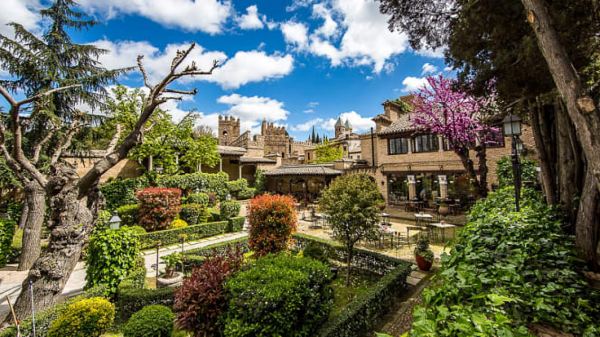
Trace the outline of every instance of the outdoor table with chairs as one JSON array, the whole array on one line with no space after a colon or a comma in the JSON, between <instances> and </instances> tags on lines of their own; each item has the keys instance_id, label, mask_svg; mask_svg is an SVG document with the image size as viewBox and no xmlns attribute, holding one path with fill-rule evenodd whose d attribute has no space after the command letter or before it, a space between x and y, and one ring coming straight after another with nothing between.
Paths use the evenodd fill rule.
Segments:
<instances>
[{"instance_id":1,"label":"outdoor table with chairs","mask_svg":"<svg viewBox=\"0 0 600 337\"><path fill-rule=\"evenodd\" d=\"M435 228L441 231L441 236L442 242L445 241L445 230L449 228L454 228L457 226L452 224L451 224L441 221L443 222L436 223L432 223L428 224L433 228L431 229Z\"/></svg>"}]
</instances>

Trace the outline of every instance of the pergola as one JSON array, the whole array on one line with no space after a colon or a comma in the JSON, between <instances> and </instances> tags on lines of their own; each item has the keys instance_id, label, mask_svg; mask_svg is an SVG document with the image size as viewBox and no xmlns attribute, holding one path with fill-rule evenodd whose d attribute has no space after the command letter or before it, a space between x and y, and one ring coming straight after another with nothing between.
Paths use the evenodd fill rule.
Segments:
<instances>
[{"instance_id":1,"label":"pergola","mask_svg":"<svg viewBox=\"0 0 600 337\"><path fill-rule=\"evenodd\" d=\"M289 194L294 196L298 201L311 202L317 199L323 189L336 177L342 174L343 172L332 168L328 165L293 165L288 166L282 166L271 171L265 172L267 190L279 194Z\"/></svg>"}]
</instances>

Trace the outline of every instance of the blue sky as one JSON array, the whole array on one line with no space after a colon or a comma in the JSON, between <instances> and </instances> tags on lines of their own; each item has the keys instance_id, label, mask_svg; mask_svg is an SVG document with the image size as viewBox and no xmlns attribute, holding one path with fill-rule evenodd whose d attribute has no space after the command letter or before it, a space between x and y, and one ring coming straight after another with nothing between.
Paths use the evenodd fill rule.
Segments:
<instances>
[{"instance_id":1,"label":"blue sky","mask_svg":"<svg viewBox=\"0 0 600 337\"><path fill-rule=\"evenodd\" d=\"M228 114L242 118L242 128L257 131L258 123L264 118L287 127L291 135L300 140L306 139L313 124L320 133L333 134L333 121L340 115L349 119L359 132L365 132L371 125L370 118L382 111L382 101L403 95L421 85L425 75L446 71L441 51L412 51L403 33L387 31L386 17L379 14L375 0L242 0L236 1L206 0L79 0L82 10L94 17L100 24L87 31L74 33L74 40L83 43L93 43L111 51L100 60L108 67L134 66L136 55L144 53L146 67L152 78L160 78L177 49L196 41L198 46L192 55L199 66L209 67L213 59L219 59L223 65L214 76L178 83L181 88L198 88L199 93L192 99L166 106L177 119L192 109L201 115L199 122L215 128L218 114ZM35 31L44 28L36 11L47 2L43 0L3 0L0 13L0 33L10 33L5 22L16 21ZM136 71L119 80L122 84L132 87L141 87L140 77Z\"/></svg>"}]
</instances>

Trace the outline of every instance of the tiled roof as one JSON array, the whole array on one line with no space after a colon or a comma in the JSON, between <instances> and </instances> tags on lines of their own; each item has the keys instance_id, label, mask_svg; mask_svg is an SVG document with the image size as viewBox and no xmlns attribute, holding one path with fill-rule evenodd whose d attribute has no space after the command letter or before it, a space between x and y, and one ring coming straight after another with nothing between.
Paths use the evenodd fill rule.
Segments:
<instances>
[{"instance_id":1,"label":"tiled roof","mask_svg":"<svg viewBox=\"0 0 600 337\"><path fill-rule=\"evenodd\" d=\"M416 130L412 123L410 119L410 113L404 113L399 116L399 118L390 125L384 128L377 133L380 135L386 135L407 132Z\"/></svg>"},{"instance_id":2,"label":"tiled roof","mask_svg":"<svg viewBox=\"0 0 600 337\"><path fill-rule=\"evenodd\" d=\"M267 176L279 176L302 175L327 176L341 175L342 172L323 165L291 165L289 166L282 166L273 170L263 173Z\"/></svg>"},{"instance_id":3,"label":"tiled roof","mask_svg":"<svg viewBox=\"0 0 600 337\"><path fill-rule=\"evenodd\" d=\"M274 164L278 163L276 162L278 161L267 158L261 157L240 157L240 163L259 163Z\"/></svg>"},{"instance_id":4,"label":"tiled roof","mask_svg":"<svg viewBox=\"0 0 600 337\"><path fill-rule=\"evenodd\" d=\"M245 154L246 153L246 149L241 147L227 146L221 145L217 145L217 149L219 154L222 155L228 155L241 156Z\"/></svg>"}]
</instances>

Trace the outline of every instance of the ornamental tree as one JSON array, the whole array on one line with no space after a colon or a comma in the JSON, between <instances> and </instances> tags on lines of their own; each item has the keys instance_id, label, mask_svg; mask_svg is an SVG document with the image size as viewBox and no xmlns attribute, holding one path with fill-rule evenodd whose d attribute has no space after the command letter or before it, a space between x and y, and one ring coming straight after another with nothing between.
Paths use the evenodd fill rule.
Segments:
<instances>
[{"instance_id":1,"label":"ornamental tree","mask_svg":"<svg viewBox=\"0 0 600 337\"><path fill-rule=\"evenodd\" d=\"M487 180L486 147L501 135L498 129L491 127L485 123L485 117L495 111L495 97L477 97L457 88L455 81L439 75L427 77L428 86L424 86L413 93L413 113L411 117L413 125L421 130L443 136L448 143L449 148L457 154L476 188L480 197L485 197L487 193ZM476 170L469 150L474 150L478 161L478 170Z\"/></svg>"},{"instance_id":2,"label":"ornamental tree","mask_svg":"<svg viewBox=\"0 0 600 337\"><path fill-rule=\"evenodd\" d=\"M341 241L346 250L347 268L346 286L350 283L351 268L355 244L359 241L377 234L380 217L380 208L384 203L384 199L379 191L373 178L366 174L361 173L341 176L335 179L323 193L319 202L320 209L328 215L335 239Z\"/></svg>"},{"instance_id":3,"label":"ornamental tree","mask_svg":"<svg viewBox=\"0 0 600 337\"><path fill-rule=\"evenodd\" d=\"M341 146L331 144L329 141L325 140L322 144L318 145L315 149L315 156L314 163L327 163L335 161L343 158L343 150Z\"/></svg>"},{"instance_id":4,"label":"ornamental tree","mask_svg":"<svg viewBox=\"0 0 600 337\"><path fill-rule=\"evenodd\" d=\"M249 248L254 251L257 256L263 256L272 253L276 253L286 249L292 235L296 231L297 223L297 217L294 205L295 201L291 196L273 195L264 194L256 197L251 200L248 206L249 234Z\"/></svg>"}]
</instances>

